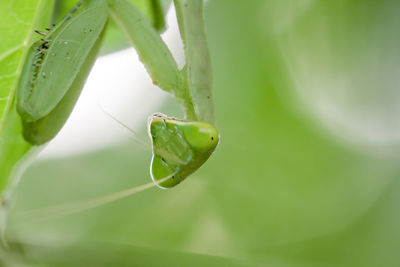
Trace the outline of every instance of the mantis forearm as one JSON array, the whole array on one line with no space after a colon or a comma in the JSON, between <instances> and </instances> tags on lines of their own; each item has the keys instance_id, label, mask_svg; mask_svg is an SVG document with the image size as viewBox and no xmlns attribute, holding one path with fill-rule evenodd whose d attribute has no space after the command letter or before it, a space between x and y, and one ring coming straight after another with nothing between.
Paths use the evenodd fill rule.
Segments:
<instances>
[{"instance_id":1,"label":"mantis forearm","mask_svg":"<svg viewBox=\"0 0 400 267\"><path fill-rule=\"evenodd\" d=\"M146 18L131 4L125 0L108 0L109 11L112 18L125 32L136 49L140 59L144 64L152 79L154 84L167 91L179 96L179 90L183 84L181 76L176 62L168 48L154 28Z\"/></svg>"},{"instance_id":2,"label":"mantis forearm","mask_svg":"<svg viewBox=\"0 0 400 267\"><path fill-rule=\"evenodd\" d=\"M188 90L198 119L200 121L204 121L213 124L214 122L214 118L213 103L211 89L212 84L211 65L208 49L206 41L204 20L203 17L203 0L174 0L180 30L184 46L186 62L186 68L185 77L187 81Z\"/></svg>"}]
</instances>

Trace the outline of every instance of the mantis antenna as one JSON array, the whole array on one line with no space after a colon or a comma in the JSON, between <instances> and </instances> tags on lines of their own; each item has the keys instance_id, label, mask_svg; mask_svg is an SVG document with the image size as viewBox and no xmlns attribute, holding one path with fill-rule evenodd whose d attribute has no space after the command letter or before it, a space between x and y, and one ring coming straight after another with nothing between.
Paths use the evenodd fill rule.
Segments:
<instances>
[{"instance_id":1,"label":"mantis antenna","mask_svg":"<svg viewBox=\"0 0 400 267\"><path fill-rule=\"evenodd\" d=\"M137 186L120 191L116 192L96 198L69 203L56 205L48 207L42 208L26 211L21 212L16 215L17 222L24 222L24 223L33 221L37 222L60 218L66 216L72 215L78 213L98 207L102 206L121 199L126 198L137 193L145 191L152 188L156 186L153 182ZM170 179L170 175L160 180L162 182Z\"/></svg>"},{"instance_id":2,"label":"mantis antenna","mask_svg":"<svg viewBox=\"0 0 400 267\"><path fill-rule=\"evenodd\" d=\"M104 109L100 102L97 102L97 104L100 110L106 115L118 124L127 130L135 136L134 138L131 138L135 141L141 145L145 148L151 148L151 143L144 140L138 137L139 136L137 132L136 132L132 129L126 124Z\"/></svg>"}]
</instances>

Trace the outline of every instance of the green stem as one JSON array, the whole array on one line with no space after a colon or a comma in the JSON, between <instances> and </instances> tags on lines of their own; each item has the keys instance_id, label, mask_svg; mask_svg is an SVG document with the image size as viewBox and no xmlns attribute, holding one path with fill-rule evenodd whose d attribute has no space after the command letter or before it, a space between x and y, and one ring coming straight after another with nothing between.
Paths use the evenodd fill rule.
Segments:
<instances>
[{"instance_id":1,"label":"green stem","mask_svg":"<svg viewBox=\"0 0 400 267\"><path fill-rule=\"evenodd\" d=\"M5 244L4 233L6 225L8 210L8 198L5 193L6 189L9 189L10 184L15 183L18 179L16 176L17 171L20 166L21 161L23 157L30 149L31 145L24 140L21 134L22 130L21 122L14 105L12 105L0 129L0 206L0 232L2 243Z\"/></svg>"}]
</instances>

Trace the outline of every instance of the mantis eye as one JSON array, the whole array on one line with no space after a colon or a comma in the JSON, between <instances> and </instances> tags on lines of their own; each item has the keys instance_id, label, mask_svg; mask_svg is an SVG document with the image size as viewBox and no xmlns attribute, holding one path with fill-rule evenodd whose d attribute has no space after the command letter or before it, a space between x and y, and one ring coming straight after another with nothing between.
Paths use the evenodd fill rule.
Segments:
<instances>
[{"instance_id":1,"label":"mantis eye","mask_svg":"<svg viewBox=\"0 0 400 267\"><path fill-rule=\"evenodd\" d=\"M195 150L201 152L213 151L216 147L219 141L219 137L217 129L213 126L207 123L199 122L187 122L189 123L179 125L183 132L184 137L189 145Z\"/></svg>"},{"instance_id":2,"label":"mantis eye","mask_svg":"<svg viewBox=\"0 0 400 267\"><path fill-rule=\"evenodd\" d=\"M151 175L153 180L159 187L166 188L170 188L178 184L204 164L215 149L219 141L219 137L217 129L213 126L205 122L183 121L169 118L158 114L152 117L149 123L149 133L152 140L153 150L153 157L151 165Z\"/></svg>"}]
</instances>

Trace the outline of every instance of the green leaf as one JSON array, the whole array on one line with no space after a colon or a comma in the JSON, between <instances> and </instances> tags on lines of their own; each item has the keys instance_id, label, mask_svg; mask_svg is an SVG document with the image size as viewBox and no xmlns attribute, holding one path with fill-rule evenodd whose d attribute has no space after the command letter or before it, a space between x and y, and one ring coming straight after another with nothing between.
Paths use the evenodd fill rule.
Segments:
<instances>
[{"instance_id":1,"label":"green leaf","mask_svg":"<svg viewBox=\"0 0 400 267\"><path fill-rule=\"evenodd\" d=\"M175 251L171 249L165 250L135 246L127 244L120 244L100 242L94 242L90 243L84 242L61 246L51 246L32 244L11 243L9 253L0 254L0 262L9 266L39 266L74 266L78 267L97 266L157 267L162 266L197 266L201 267L206 266L233 267L245 266L242 261L221 257L191 253L184 253Z\"/></svg>"},{"instance_id":2,"label":"green leaf","mask_svg":"<svg viewBox=\"0 0 400 267\"><path fill-rule=\"evenodd\" d=\"M34 30L43 28L48 25L49 17L52 6L50 0L23 1L21 0L8 0L0 2L0 29L1 33L0 40L0 193L3 192L9 182L9 176L18 160L29 150L30 146L22 137L21 123L20 119L15 110L15 93L18 81L29 46L40 37L35 36Z\"/></svg>"}]
</instances>

